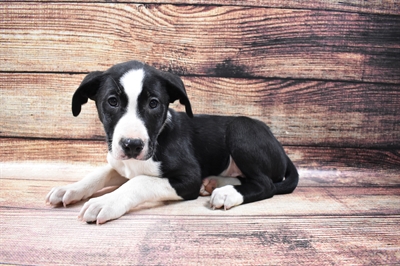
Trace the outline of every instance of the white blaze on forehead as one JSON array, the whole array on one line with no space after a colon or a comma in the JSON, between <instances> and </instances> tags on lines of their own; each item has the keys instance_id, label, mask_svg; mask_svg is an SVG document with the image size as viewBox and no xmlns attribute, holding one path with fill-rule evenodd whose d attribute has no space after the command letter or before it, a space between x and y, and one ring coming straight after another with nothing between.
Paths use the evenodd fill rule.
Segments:
<instances>
[{"instance_id":1,"label":"white blaze on forehead","mask_svg":"<svg viewBox=\"0 0 400 266\"><path fill-rule=\"evenodd\" d=\"M120 82L123 87L125 92L128 97L128 108L131 109L136 109L137 103L137 99L142 90L143 87L144 73L143 69L134 69L136 70L131 70L126 73L120 78Z\"/></svg>"},{"instance_id":2,"label":"white blaze on forehead","mask_svg":"<svg viewBox=\"0 0 400 266\"><path fill-rule=\"evenodd\" d=\"M128 104L126 112L119 120L114 130L112 146L112 155L117 159L123 159L125 155L120 145L120 140L124 138L141 139L145 144L144 149L138 157L138 159L145 157L149 148L149 138L145 124L141 117L139 117L138 110L138 98L143 88L144 73L143 69L134 69L136 70L131 70L126 73L120 78L120 82L126 95L128 100Z\"/></svg>"}]
</instances>

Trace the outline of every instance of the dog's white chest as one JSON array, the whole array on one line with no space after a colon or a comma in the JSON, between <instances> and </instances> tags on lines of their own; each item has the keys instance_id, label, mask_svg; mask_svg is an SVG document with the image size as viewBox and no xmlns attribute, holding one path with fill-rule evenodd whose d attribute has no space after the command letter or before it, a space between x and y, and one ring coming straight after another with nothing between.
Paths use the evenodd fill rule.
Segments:
<instances>
[{"instance_id":1,"label":"dog's white chest","mask_svg":"<svg viewBox=\"0 0 400 266\"><path fill-rule=\"evenodd\" d=\"M161 166L160 162L155 162L151 158L145 161L137 160L133 159L127 160L118 160L114 159L112 155L108 152L107 159L108 163L121 175L129 179L131 179L139 175L154 176L158 177L161 176L160 166Z\"/></svg>"}]
</instances>

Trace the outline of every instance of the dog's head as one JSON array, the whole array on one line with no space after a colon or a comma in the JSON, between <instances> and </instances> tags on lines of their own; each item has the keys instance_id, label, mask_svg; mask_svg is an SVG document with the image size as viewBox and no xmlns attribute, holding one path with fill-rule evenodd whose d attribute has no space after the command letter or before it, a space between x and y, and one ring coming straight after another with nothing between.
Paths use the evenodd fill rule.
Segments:
<instances>
[{"instance_id":1,"label":"dog's head","mask_svg":"<svg viewBox=\"0 0 400 266\"><path fill-rule=\"evenodd\" d=\"M105 129L109 150L112 156L118 160L132 159L147 160L153 156L158 136L169 119L168 107L170 103L179 100L181 104L185 105L186 112L189 117L193 117L191 106L182 81L179 77L171 73L161 71L137 61L129 61L112 67L105 72L97 71L88 74L74 94L72 101L72 111L74 116L78 116L81 111L81 106L91 99L96 102L99 117Z\"/></svg>"}]
</instances>

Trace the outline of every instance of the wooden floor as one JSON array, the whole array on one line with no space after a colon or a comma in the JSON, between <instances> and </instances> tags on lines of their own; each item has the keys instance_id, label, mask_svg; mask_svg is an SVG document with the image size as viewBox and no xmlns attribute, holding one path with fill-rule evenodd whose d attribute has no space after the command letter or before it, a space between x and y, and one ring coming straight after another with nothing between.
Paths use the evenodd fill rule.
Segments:
<instances>
[{"instance_id":1,"label":"wooden floor","mask_svg":"<svg viewBox=\"0 0 400 266\"><path fill-rule=\"evenodd\" d=\"M119 219L99 226L78 222L77 217L82 202L67 208L55 208L45 205L44 198L51 187L66 184L78 179L85 173L93 169L94 165L74 163L8 163L1 163L0 219L0 264L31 265L71 265L75 264L96 265L285 265L392 265L400 263L400 182L397 169L366 171L343 167L324 171L300 167L300 184L293 194L276 196L268 200L236 207L228 211L212 210L208 207L208 197L202 197L194 201L162 203L152 203L142 206ZM361 175L373 177L374 183L358 185L353 180Z\"/></svg>"}]
</instances>

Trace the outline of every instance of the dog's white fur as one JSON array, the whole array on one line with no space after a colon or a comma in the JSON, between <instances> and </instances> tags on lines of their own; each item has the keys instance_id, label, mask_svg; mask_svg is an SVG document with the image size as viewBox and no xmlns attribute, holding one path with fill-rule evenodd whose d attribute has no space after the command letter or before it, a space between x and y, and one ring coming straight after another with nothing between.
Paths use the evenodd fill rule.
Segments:
<instances>
[{"instance_id":1,"label":"dog's white fur","mask_svg":"<svg viewBox=\"0 0 400 266\"><path fill-rule=\"evenodd\" d=\"M46 202L52 205L64 204L64 206L90 197L99 190L108 186L121 186L115 191L97 198L93 198L84 204L78 216L82 221L92 222L96 220L98 225L120 217L131 209L147 201L181 200L167 178L161 178L160 163L155 161L151 158L147 160L141 160L147 155L149 137L144 122L138 115L137 106L137 100L143 85L144 71L140 69L130 71L123 75L120 80L128 97L128 110L118 122L115 128L112 143L112 151L107 155L108 165L100 168L76 183L60 187L53 188L46 197ZM210 202L212 207L220 208L224 205L226 210L243 202L243 196L234 189L231 184L213 191ZM143 139L145 146L137 159L124 160L125 156L119 144L121 138ZM230 166L221 175L230 176L241 175L240 171L231 159ZM165 123L171 122L171 115L169 114ZM230 184L241 183L237 179Z\"/></svg>"},{"instance_id":2,"label":"dog's white fur","mask_svg":"<svg viewBox=\"0 0 400 266\"><path fill-rule=\"evenodd\" d=\"M119 120L115 128L113 137L112 146L112 154L117 160L126 159L126 157L119 143L122 138L141 139L145 144L143 149L137 158L139 160L143 159L146 155L148 151L149 141L149 137L143 120L138 116L137 107L137 99L142 90L144 75L143 69L129 71L121 77L120 82L124 88L126 93L128 97L128 109L124 116Z\"/></svg>"},{"instance_id":3,"label":"dog's white fur","mask_svg":"<svg viewBox=\"0 0 400 266\"><path fill-rule=\"evenodd\" d=\"M82 221L97 221L97 224L101 224L109 220L115 219L120 217L131 209L145 202L150 201L177 200L183 199L177 195L175 191L171 186L168 179L144 175L139 175L132 179L131 179L114 191L110 193L97 198L93 198L84 204L78 216Z\"/></svg>"},{"instance_id":4,"label":"dog's white fur","mask_svg":"<svg viewBox=\"0 0 400 266\"><path fill-rule=\"evenodd\" d=\"M211 196L210 203L212 208L221 208L223 205L225 210L227 210L235 206L242 204L244 200L242 195L231 185L227 185L222 187L221 187L214 190Z\"/></svg>"},{"instance_id":5,"label":"dog's white fur","mask_svg":"<svg viewBox=\"0 0 400 266\"><path fill-rule=\"evenodd\" d=\"M182 199L172 187L167 178L160 178L160 163L154 162L151 158L147 160L139 160L146 156L148 148L148 134L144 123L139 117L137 113L137 99L142 89L144 74L143 69L129 71L121 77L120 82L123 86L128 97L128 109L126 113L118 122L114 131L112 147L112 151L108 154L107 159L109 164L88 175L81 180L75 183L61 187L56 187L51 190L46 197L46 202L50 204L55 205L62 203L64 206L90 197L99 190L107 186L122 186L110 193L97 198L94 198L85 203L78 216L83 221L95 221L100 224L110 220L118 218L133 208L147 201L178 200ZM120 138L136 138L144 140L145 146L138 159L122 160L124 156L119 144Z\"/></svg>"},{"instance_id":6,"label":"dog's white fur","mask_svg":"<svg viewBox=\"0 0 400 266\"><path fill-rule=\"evenodd\" d=\"M117 160L112 156L110 151L107 156L107 160L110 166L115 169L122 176L128 178L126 179L131 179L135 177L140 175L157 176L161 176L160 167L160 162L156 162L152 160L152 158L144 161L142 160L128 159L130 160Z\"/></svg>"}]
</instances>

